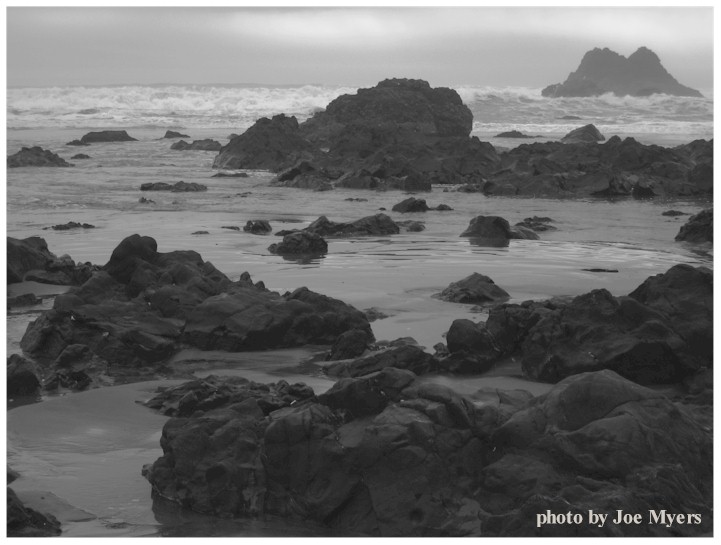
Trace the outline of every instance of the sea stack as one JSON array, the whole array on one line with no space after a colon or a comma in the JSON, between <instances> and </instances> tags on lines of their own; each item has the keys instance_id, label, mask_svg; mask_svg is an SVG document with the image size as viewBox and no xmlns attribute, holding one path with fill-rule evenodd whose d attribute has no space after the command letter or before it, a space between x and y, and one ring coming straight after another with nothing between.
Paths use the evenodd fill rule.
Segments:
<instances>
[{"instance_id":1,"label":"sea stack","mask_svg":"<svg viewBox=\"0 0 721 545\"><path fill-rule=\"evenodd\" d=\"M564 83L550 85L541 91L544 97L586 97L612 93L618 96L648 96L654 94L663 94L679 96L700 97L704 96L698 91L680 84L662 65L658 56L647 47L641 47L627 58L607 48L602 49L596 48L586 53L576 71L571 73Z\"/></svg>"}]
</instances>

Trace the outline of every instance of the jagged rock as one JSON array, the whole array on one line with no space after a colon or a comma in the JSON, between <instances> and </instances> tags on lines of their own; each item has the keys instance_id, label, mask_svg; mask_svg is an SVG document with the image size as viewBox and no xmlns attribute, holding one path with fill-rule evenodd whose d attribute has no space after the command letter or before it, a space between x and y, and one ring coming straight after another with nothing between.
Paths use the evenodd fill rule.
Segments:
<instances>
[{"instance_id":1,"label":"jagged rock","mask_svg":"<svg viewBox=\"0 0 721 545\"><path fill-rule=\"evenodd\" d=\"M194 182L186 183L188 182L180 181L173 184L162 182L149 182L141 184L140 191L160 191L183 192L193 192L206 191L208 186Z\"/></svg>"},{"instance_id":2,"label":"jagged rock","mask_svg":"<svg viewBox=\"0 0 721 545\"><path fill-rule=\"evenodd\" d=\"M187 143L183 139L171 145L171 150L182 150L180 151L189 150L214 151L221 151L222 145L218 142L211 139L205 139L201 140L196 140L191 143Z\"/></svg>"},{"instance_id":3,"label":"jagged rock","mask_svg":"<svg viewBox=\"0 0 721 545\"><path fill-rule=\"evenodd\" d=\"M39 146L35 146L30 148L24 147L18 152L7 157L7 167L11 168L32 166L39 167L65 167L74 166L49 150L45 150Z\"/></svg>"},{"instance_id":4,"label":"jagged rock","mask_svg":"<svg viewBox=\"0 0 721 545\"><path fill-rule=\"evenodd\" d=\"M606 48L602 49L596 48L585 54L577 70L571 73L563 84L554 84L543 89L542 95L548 97L596 96L611 92L617 95L648 96L655 93L681 96L702 97L700 92L680 84L665 70L656 54L645 47L641 47L627 58Z\"/></svg>"},{"instance_id":5,"label":"jagged rock","mask_svg":"<svg viewBox=\"0 0 721 545\"><path fill-rule=\"evenodd\" d=\"M507 292L495 284L492 279L479 273L474 273L469 276L457 282L452 283L436 296L445 301L470 304L483 304L496 303L508 300L510 296Z\"/></svg>"},{"instance_id":6,"label":"jagged rock","mask_svg":"<svg viewBox=\"0 0 721 545\"><path fill-rule=\"evenodd\" d=\"M45 283L64 285L79 285L86 281L97 268L89 263L77 264L67 255L59 257L49 251L46 241L39 237L31 237L24 239L17 239L7 236L7 283L15 283L27 280L33 280Z\"/></svg>"},{"instance_id":7,"label":"jagged rock","mask_svg":"<svg viewBox=\"0 0 721 545\"><path fill-rule=\"evenodd\" d=\"M702 242L713 242L713 209L707 209L691 217L681 228L674 240L697 243Z\"/></svg>"},{"instance_id":8,"label":"jagged rock","mask_svg":"<svg viewBox=\"0 0 721 545\"><path fill-rule=\"evenodd\" d=\"M80 229L78 228L86 229L95 228L95 226L90 224L85 223L81 223L70 221L65 224L61 224L55 225L50 227L50 229L55 230L61 230ZM49 228L43 228L45 230Z\"/></svg>"},{"instance_id":9,"label":"jagged rock","mask_svg":"<svg viewBox=\"0 0 721 545\"><path fill-rule=\"evenodd\" d=\"M344 223L333 222L323 215L309 225L305 230L326 237L345 237L368 236L381 236L393 234L398 234L400 230L397 224L387 215L380 213L373 216L368 216L352 222Z\"/></svg>"},{"instance_id":10,"label":"jagged rock","mask_svg":"<svg viewBox=\"0 0 721 545\"><path fill-rule=\"evenodd\" d=\"M92 132L88 133L83 136L80 141L85 144L104 142L116 142L137 141L137 139L130 137L125 130L104 130L106 131Z\"/></svg>"}]
</instances>

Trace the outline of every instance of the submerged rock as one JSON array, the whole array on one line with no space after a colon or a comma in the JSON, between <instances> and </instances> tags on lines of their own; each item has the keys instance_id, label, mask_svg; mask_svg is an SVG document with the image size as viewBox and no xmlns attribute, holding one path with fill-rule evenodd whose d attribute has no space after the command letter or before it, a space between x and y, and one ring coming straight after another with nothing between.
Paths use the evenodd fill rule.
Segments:
<instances>
[{"instance_id":1,"label":"submerged rock","mask_svg":"<svg viewBox=\"0 0 721 545\"><path fill-rule=\"evenodd\" d=\"M207 190L207 186L194 182L186 183L188 182L180 181L173 184L162 182L149 182L141 184L140 191L160 191L183 192L198 192Z\"/></svg>"},{"instance_id":2,"label":"submerged rock","mask_svg":"<svg viewBox=\"0 0 721 545\"><path fill-rule=\"evenodd\" d=\"M44 230L48 229L57 230L86 229L95 228L95 226L87 223L82 223L71 221L64 224L60 224L52 226L48 228L43 228Z\"/></svg>"},{"instance_id":3,"label":"submerged rock","mask_svg":"<svg viewBox=\"0 0 721 545\"><path fill-rule=\"evenodd\" d=\"M39 167L67 167L74 166L49 150L45 150L38 146L29 148L24 147L18 152L7 157L7 167L11 168L32 166Z\"/></svg>"},{"instance_id":4,"label":"submerged rock","mask_svg":"<svg viewBox=\"0 0 721 545\"><path fill-rule=\"evenodd\" d=\"M189 150L214 151L221 151L222 145L218 142L211 139L205 139L203 140L198 140L188 143L183 140L181 140L171 145L171 150L182 150L180 151Z\"/></svg>"},{"instance_id":5,"label":"submerged rock","mask_svg":"<svg viewBox=\"0 0 721 545\"><path fill-rule=\"evenodd\" d=\"M707 209L691 217L681 228L674 240L697 243L704 242L713 242L713 209Z\"/></svg>"}]
</instances>

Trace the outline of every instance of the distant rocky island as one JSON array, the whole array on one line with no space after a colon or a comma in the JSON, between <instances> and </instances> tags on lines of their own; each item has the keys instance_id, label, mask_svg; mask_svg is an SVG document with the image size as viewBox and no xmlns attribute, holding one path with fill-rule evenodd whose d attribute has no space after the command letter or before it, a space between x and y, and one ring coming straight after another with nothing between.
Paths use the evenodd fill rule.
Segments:
<instances>
[{"instance_id":1,"label":"distant rocky island","mask_svg":"<svg viewBox=\"0 0 721 545\"><path fill-rule=\"evenodd\" d=\"M647 47L641 47L627 58L607 48L595 48L585 54L577 70L569 75L565 82L551 85L542 90L543 97L585 97L602 95L609 92L619 96L629 95L634 96L648 96L654 94L665 94L677 96L702 97L703 95L698 91L680 84L662 65L658 56Z\"/></svg>"}]
</instances>

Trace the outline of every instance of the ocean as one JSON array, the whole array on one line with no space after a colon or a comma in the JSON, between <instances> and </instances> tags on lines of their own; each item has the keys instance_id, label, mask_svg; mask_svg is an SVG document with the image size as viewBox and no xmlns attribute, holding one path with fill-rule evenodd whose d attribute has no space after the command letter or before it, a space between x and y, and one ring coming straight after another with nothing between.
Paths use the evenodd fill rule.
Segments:
<instances>
[{"instance_id":1,"label":"ocean","mask_svg":"<svg viewBox=\"0 0 721 545\"><path fill-rule=\"evenodd\" d=\"M162 138L167 129L186 133L189 141L212 137L223 145L261 118L283 113L304 120L342 94L357 92L355 88L322 86L132 85L107 87L13 88L7 90L7 154L13 154L23 146L42 146L76 165L71 168L16 168L7 170L7 236L43 236L53 253L103 265L122 238L135 233L155 237L160 252L192 248L234 280L245 271L280 293L303 285L363 309L375 308L388 316L371 324L377 340L412 337L431 353L457 318L484 320L483 309L440 301L432 295L474 272L485 274L511 294L511 302L581 294L602 287L617 295L627 294L647 278L680 263L713 267L713 249L673 241L688 216L667 217L660 214L672 208L692 215L712 204L706 200L565 200L497 197L460 193L439 185L423 196L430 206L447 203L454 211L399 214L389 210L407 196L402 193L339 189L322 193L268 186L273 174L249 170L247 178L211 178L214 152L170 150L173 141ZM37 502L42 495L64 508L64 536L215 535L314 535L318 529L292 526L280 521L238 521L221 524L151 503L149 484L140 476L141 467L160 456L159 439L163 418L134 403L150 397L157 383L143 383L63 396L49 396L41 403L14 406L8 413L8 464L23 475L13 486L23 498ZM539 89L460 86L455 88L474 114L473 134L503 150L528 142L558 139L573 129L592 122L606 138L631 136L643 143L670 147L713 137L713 99L660 96L544 99ZM333 221L349 221L377 213L382 208L395 219L414 219L425 222L425 231L391 236L330 240L327 256L299 263L268 252L276 237L247 234L241 228L250 219L267 219L275 230L303 227L323 214ZM333 384L320 373L288 371L313 353L311 348L240 355L180 353L176 364L197 364L197 373L240 374L259 381L306 381L319 392ZM541 241L514 240L508 248L481 248L458 236L478 214L503 216L512 224L534 215L553 217L559 230L541 233ZM433 377L464 392L488 385L544 392L548 386L525 380L512 362L479 377ZM17 353L26 325L53 302L47 298L42 305L8 312L6 353ZM75 147L65 145L89 131L123 129L139 141ZM141 183L181 181L207 184L207 193L141 193ZM46 293L59 293L63 288L22 283L8 286L9 295L41 289ZM93 228L57 232L49 227L71 221L93 224ZM502 131L518 130L535 138L520 140L495 137ZM583 269L617 269L618 273L600 273ZM88 154L91 159L71 159L76 153Z\"/></svg>"}]
</instances>

